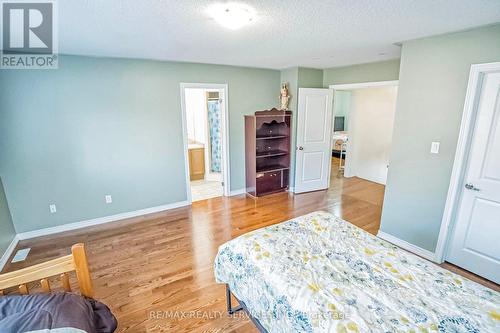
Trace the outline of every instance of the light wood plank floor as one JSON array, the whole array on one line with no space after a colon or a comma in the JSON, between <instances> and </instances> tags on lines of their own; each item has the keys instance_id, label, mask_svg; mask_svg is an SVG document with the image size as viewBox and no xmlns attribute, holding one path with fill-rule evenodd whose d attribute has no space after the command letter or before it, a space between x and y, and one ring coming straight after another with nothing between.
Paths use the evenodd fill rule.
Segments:
<instances>
[{"instance_id":1,"label":"light wood plank floor","mask_svg":"<svg viewBox=\"0 0 500 333\"><path fill-rule=\"evenodd\" d=\"M255 200L242 195L229 198L222 197L196 202L192 206L173 210L59 235L21 242L18 247L32 247L31 252L26 262L8 265L3 271L10 271L69 253L70 245L81 241L86 244L97 299L109 305L119 322L118 332L257 332L252 323L241 314L230 318L225 312L225 288L215 283L213 273L213 261L219 245L243 233L317 210L327 210L374 234L379 228L384 186L360 179L338 177L337 172L338 159L334 159L330 190L297 195L277 194ZM450 269L494 288L499 286L483 280L454 266L445 265ZM170 318L151 318L151 311L173 311Z\"/></svg>"}]
</instances>

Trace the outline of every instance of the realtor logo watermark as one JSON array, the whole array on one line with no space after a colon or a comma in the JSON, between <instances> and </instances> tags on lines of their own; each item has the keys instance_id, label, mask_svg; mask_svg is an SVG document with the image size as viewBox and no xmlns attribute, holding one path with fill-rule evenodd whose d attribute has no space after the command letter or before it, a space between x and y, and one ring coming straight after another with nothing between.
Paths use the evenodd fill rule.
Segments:
<instances>
[{"instance_id":1,"label":"realtor logo watermark","mask_svg":"<svg viewBox=\"0 0 500 333\"><path fill-rule=\"evenodd\" d=\"M5 0L1 2L2 8L2 44L2 50L1 55L0 68L5 69L56 69L58 66L58 50L56 22L57 16L56 3L50 0L40 1L35 0L27 1L9 1Z\"/></svg>"}]
</instances>

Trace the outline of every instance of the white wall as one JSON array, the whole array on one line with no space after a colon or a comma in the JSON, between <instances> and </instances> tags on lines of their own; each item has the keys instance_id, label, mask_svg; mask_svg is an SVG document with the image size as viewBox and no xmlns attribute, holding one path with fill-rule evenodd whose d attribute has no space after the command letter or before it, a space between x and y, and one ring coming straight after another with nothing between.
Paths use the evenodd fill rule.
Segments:
<instances>
[{"instance_id":1,"label":"white wall","mask_svg":"<svg viewBox=\"0 0 500 333\"><path fill-rule=\"evenodd\" d=\"M396 106L397 92L397 87L389 86L391 87L377 87L352 90L351 99L351 108L349 124L349 138L345 177L355 176L382 184L386 184L389 159L389 154L392 141L392 136Z\"/></svg>"},{"instance_id":2,"label":"white wall","mask_svg":"<svg viewBox=\"0 0 500 333\"><path fill-rule=\"evenodd\" d=\"M188 139L194 141L201 143L206 144L207 138L206 112L205 91L204 89L185 89L186 117L187 125Z\"/></svg>"}]
</instances>

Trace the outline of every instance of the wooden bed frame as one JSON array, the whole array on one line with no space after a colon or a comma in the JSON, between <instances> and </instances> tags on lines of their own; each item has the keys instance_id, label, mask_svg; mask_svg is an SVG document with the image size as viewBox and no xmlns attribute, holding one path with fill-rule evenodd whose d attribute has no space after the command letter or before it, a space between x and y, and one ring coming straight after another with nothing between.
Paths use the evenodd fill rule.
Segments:
<instances>
[{"instance_id":1,"label":"wooden bed frame","mask_svg":"<svg viewBox=\"0 0 500 333\"><path fill-rule=\"evenodd\" d=\"M84 243L79 243L72 246L71 250L72 254L18 270L0 275L0 296L4 296L4 290L14 287L18 287L20 294L25 295L29 294L28 283L36 281L40 282L43 293L51 293L51 288L49 282L49 277L59 276L61 280L63 289L67 292L71 292L71 288L69 278L69 272L75 271L81 295L89 298L93 298L93 288L88 266Z\"/></svg>"}]
</instances>

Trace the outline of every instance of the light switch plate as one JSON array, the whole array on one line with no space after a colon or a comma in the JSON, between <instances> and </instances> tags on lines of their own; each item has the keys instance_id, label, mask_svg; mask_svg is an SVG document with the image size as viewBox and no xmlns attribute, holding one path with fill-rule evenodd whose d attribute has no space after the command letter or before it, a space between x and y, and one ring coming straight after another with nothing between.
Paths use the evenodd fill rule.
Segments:
<instances>
[{"instance_id":1,"label":"light switch plate","mask_svg":"<svg viewBox=\"0 0 500 333\"><path fill-rule=\"evenodd\" d=\"M106 195L105 198L105 202L108 204L112 203L112 196L110 195Z\"/></svg>"},{"instance_id":2,"label":"light switch plate","mask_svg":"<svg viewBox=\"0 0 500 333\"><path fill-rule=\"evenodd\" d=\"M431 144L431 148L430 152L433 154L437 154L439 153L440 143L441 142L432 142Z\"/></svg>"},{"instance_id":3,"label":"light switch plate","mask_svg":"<svg viewBox=\"0 0 500 333\"><path fill-rule=\"evenodd\" d=\"M56 205L54 204L50 204L49 207L50 213L56 213L57 209L56 210Z\"/></svg>"}]
</instances>

